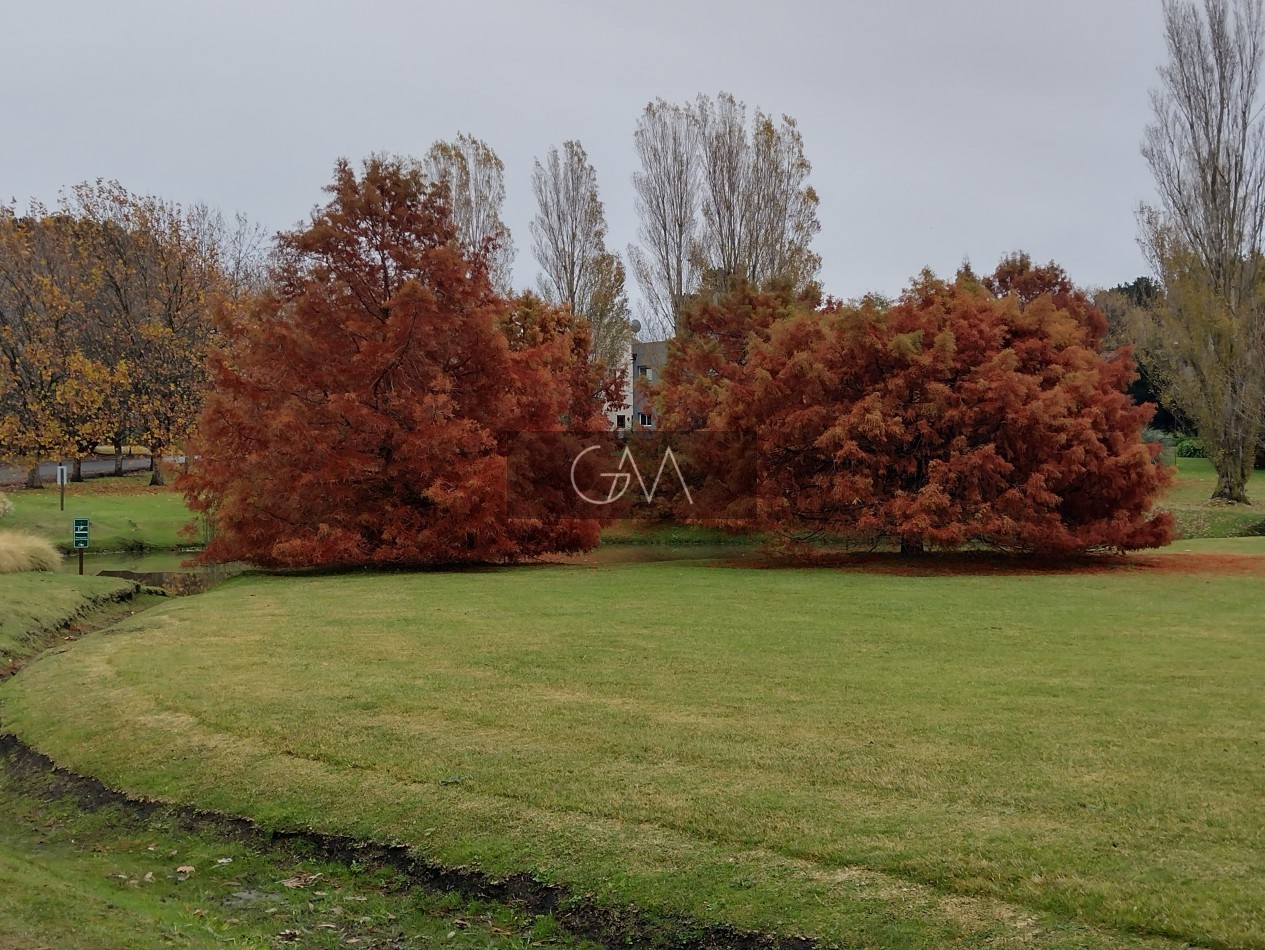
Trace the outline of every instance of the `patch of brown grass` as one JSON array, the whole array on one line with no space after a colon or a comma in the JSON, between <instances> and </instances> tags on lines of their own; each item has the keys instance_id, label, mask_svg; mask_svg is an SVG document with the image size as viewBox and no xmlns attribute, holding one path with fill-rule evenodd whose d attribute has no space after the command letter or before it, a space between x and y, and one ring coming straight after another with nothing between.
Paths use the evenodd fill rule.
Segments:
<instances>
[{"instance_id":1,"label":"patch of brown grass","mask_svg":"<svg viewBox=\"0 0 1265 950\"><path fill-rule=\"evenodd\" d=\"M1167 553L1139 558L1138 568L1161 573L1230 575L1241 576L1265 576L1265 556L1238 554L1194 553Z\"/></svg>"}]
</instances>

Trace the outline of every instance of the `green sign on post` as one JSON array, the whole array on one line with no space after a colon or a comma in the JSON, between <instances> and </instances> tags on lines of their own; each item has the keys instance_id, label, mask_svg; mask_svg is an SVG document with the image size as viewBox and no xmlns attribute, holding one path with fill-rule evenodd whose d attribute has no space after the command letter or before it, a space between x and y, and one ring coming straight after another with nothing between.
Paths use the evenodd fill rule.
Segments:
<instances>
[{"instance_id":1,"label":"green sign on post","mask_svg":"<svg viewBox=\"0 0 1265 950\"><path fill-rule=\"evenodd\" d=\"M89 547L89 518L74 518L73 523L73 547L77 550L79 574L83 576L84 570L83 550Z\"/></svg>"}]
</instances>

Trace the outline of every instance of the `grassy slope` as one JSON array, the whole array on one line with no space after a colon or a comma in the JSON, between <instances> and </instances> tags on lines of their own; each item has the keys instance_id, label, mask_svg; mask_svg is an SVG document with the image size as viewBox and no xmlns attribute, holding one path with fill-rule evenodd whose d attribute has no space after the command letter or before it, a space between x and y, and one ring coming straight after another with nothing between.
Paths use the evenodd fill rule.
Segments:
<instances>
[{"instance_id":1,"label":"grassy slope","mask_svg":"<svg viewBox=\"0 0 1265 950\"><path fill-rule=\"evenodd\" d=\"M60 626L86 608L132 586L131 582L119 579L54 573L34 572L19 574L0 575L0 671L14 661L25 657L45 646L41 635Z\"/></svg>"},{"instance_id":2,"label":"grassy slope","mask_svg":"<svg viewBox=\"0 0 1265 950\"><path fill-rule=\"evenodd\" d=\"M72 801L49 801L57 782L47 775L23 778L7 773L0 762L0 948L50 946L62 948L128 948L225 945L271 947L282 930L298 930L304 946L335 946L353 935L364 945L419 946L442 940L455 947L571 946L551 919L526 920L499 905L468 903L443 894L397 894L398 882L287 854L262 852L209 831L185 832L164 819L143 821L116 809L86 813ZM34 573L0 576L0 671L46 646L47 632L132 585L119 579ZM301 873L322 875L321 881L302 890L277 885ZM228 907L220 902L244 891L262 896ZM186 881L174 873L183 864L200 868L200 875Z\"/></svg>"},{"instance_id":3,"label":"grassy slope","mask_svg":"<svg viewBox=\"0 0 1265 950\"><path fill-rule=\"evenodd\" d=\"M73 518L86 516L91 520L90 553L143 549L171 549L184 540L177 536L181 528L192 519L180 495L167 488L148 488L148 472L119 478L100 478L68 486L65 512L60 509L59 490L55 487L32 490L16 490L8 493L15 510L2 521L5 528L25 530L48 538L65 550L70 550Z\"/></svg>"},{"instance_id":4,"label":"grassy slope","mask_svg":"<svg viewBox=\"0 0 1265 950\"><path fill-rule=\"evenodd\" d=\"M969 577L899 577L826 571L756 571L670 563L401 576L246 578L155 610L125 625L130 633L96 638L40 662L0 690L3 720L52 757L130 790L276 821L412 843L443 863L532 872L607 900L753 927L895 946L975 945L992 937L1068 946L1127 946L1134 932L1265 948L1265 858L1259 792L1265 785L1265 639L1262 635L1260 577L1145 573Z\"/></svg>"}]
</instances>

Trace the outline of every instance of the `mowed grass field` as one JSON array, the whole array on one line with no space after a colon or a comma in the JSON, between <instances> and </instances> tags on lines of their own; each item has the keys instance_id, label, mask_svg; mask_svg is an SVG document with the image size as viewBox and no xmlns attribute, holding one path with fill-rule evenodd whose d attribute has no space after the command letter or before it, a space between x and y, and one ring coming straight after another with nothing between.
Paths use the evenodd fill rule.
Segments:
<instances>
[{"instance_id":1,"label":"mowed grass field","mask_svg":"<svg viewBox=\"0 0 1265 950\"><path fill-rule=\"evenodd\" d=\"M199 596L172 601L36 663L0 688L0 722L62 764L137 795L184 802L271 823L405 843L434 862L496 873L524 872L599 902L665 918L816 937L839 946L1265 946L1265 541L1201 542L1111 571L957 574L754 568L703 561L536 567L445 573L240 578Z\"/></svg>"}]
</instances>

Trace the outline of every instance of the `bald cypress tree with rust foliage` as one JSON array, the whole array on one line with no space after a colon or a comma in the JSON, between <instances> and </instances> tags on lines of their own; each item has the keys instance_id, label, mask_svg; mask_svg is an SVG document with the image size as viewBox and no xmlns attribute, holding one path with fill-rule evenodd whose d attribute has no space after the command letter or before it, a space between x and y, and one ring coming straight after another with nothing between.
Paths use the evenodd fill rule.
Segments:
<instances>
[{"instance_id":1,"label":"bald cypress tree with rust foliage","mask_svg":"<svg viewBox=\"0 0 1265 950\"><path fill-rule=\"evenodd\" d=\"M245 560L264 565L418 564L505 561L551 551L576 551L597 545L597 526L559 511L531 522L506 518L506 459L498 449L497 433L523 428L556 429L601 425L600 408L578 366L587 367L587 337L572 334L569 313L533 309L530 339L522 332L521 305L496 294L483 259L465 249L448 209L442 186L427 184L415 162L374 156L358 176L347 161L338 162L327 206L315 212L308 228L281 235L270 289L220 314L227 345L211 362L213 388L201 417L193 467L179 482L192 508L211 517L215 534L204 556L210 560Z\"/></svg>"},{"instance_id":2,"label":"bald cypress tree with rust foliage","mask_svg":"<svg viewBox=\"0 0 1265 950\"><path fill-rule=\"evenodd\" d=\"M949 283L925 272L894 305L872 297L853 305L816 307L787 293L779 300L745 290L695 308L694 332L674 349L662 396L666 412L724 432L756 427L759 457L756 490L760 523L769 528L812 529L898 545L903 552L983 546L1004 551L1059 555L1156 547L1172 540L1172 516L1151 510L1171 475L1140 436L1155 407L1136 405L1124 390L1136 373L1128 349L1099 355L1107 321L1057 266L1034 267L1025 256L1015 256L982 281L966 270ZM717 330L726 307L733 309L732 325L748 327L742 340Z\"/></svg>"}]
</instances>

